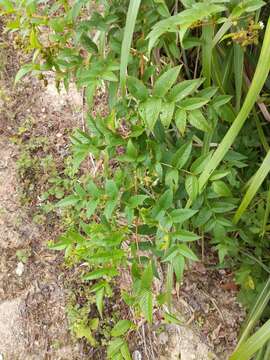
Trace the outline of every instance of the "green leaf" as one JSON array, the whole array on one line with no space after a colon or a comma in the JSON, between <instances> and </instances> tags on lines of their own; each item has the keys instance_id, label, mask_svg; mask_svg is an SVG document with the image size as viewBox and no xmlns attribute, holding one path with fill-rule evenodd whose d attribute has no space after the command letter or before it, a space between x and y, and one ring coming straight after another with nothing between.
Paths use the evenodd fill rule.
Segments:
<instances>
[{"instance_id":1,"label":"green leaf","mask_svg":"<svg viewBox=\"0 0 270 360\"><path fill-rule=\"evenodd\" d=\"M148 91L146 87L143 83L143 82L136 78L137 77L128 76L127 79L127 83L128 89L132 96L141 101L145 101L148 97Z\"/></svg>"},{"instance_id":2,"label":"green leaf","mask_svg":"<svg viewBox=\"0 0 270 360\"><path fill-rule=\"evenodd\" d=\"M127 342L124 342L123 346L122 344L120 351L121 349L121 353L124 359L125 360L132 360L129 350Z\"/></svg>"},{"instance_id":3,"label":"green leaf","mask_svg":"<svg viewBox=\"0 0 270 360\"><path fill-rule=\"evenodd\" d=\"M205 132L209 132L211 131L211 127L208 123L204 116L200 110L194 110L188 113L188 120L191 125L200 130Z\"/></svg>"},{"instance_id":4,"label":"green leaf","mask_svg":"<svg viewBox=\"0 0 270 360\"><path fill-rule=\"evenodd\" d=\"M234 223L237 223L245 211L263 182L268 174L270 170L270 150L269 150L263 162L258 170L252 179L252 180L244 197L233 219Z\"/></svg>"},{"instance_id":5,"label":"green leaf","mask_svg":"<svg viewBox=\"0 0 270 360\"><path fill-rule=\"evenodd\" d=\"M140 104L139 110L142 117L145 122L148 129L152 131L153 131L155 125L162 107L162 103L161 99L155 98L150 98L145 101L145 102Z\"/></svg>"},{"instance_id":6,"label":"green leaf","mask_svg":"<svg viewBox=\"0 0 270 360\"><path fill-rule=\"evenodd\" d=\"M176 209L170 212L170 216L172 219L173 223L182 223L193 216L198 212L198 210L194 210L185 208L186 209Z\"/></svg>"},{"instance_id":7,"label":"green leaf","mask_svg":"<svg viewBox=\"0 0 270 360\"><path fill-rule=\"evenodd\" d=\"M120 71L120 83L122 92L124 95L125 90L125 86L127 71L128 62L133 35L134 30L139 9L141 2L141 0L133 0L129 2L129 6L127 15L126 22L122 44L121 48Z\"/></svg>"},{"instance_id":8,"label":"green leaf","mask_svg":"<svg viewBox=\"0 0 270 360\"><path fill-rule=\"evenodd\" d=\"M114 268L102 268L104 269L99 269L91 272L83 276L82 279L87 281L94 280L104 277L104 276L113 277L118 275L118 271Z\"/></svg>"},{"instance_id":9,"label":"green leaf","mask_svg":"<svg viewBox=\"0 0 270 360\"><path fill-rule=\"evenodd\" d=\"M218 181L214 181L212 185L213 189L215 193L222 197L232 197L232 194L228 186L223 181L219 180Z\"/></svg>"},{"instance_id":10,"label":"green leaf","mask_svg":"<svg viewBox=\"0 0 270 360\"><path fill-rule=\"evenodd\" d=\"M84 32L81 36L80 41L81 45L85 48L84 49L91 53L98 53L98 48L97 46L91 38L85 33Z\"/></svg>"},{"instance_id":11,"label":"green leaf","mask_svg":"<svg viewBox=\"0 0 270 360\"><path fill-rule=\"evenodd\" d=\"M180 108L176 111L175 116L175 120L176 126L179 131L181 135L184 135L186 129L186 125L187 115L186 111Z\"/></svg>"},{"instance_id":12,"label":"green leaf","mask_svg":"<svg viewBox=\"0 0 270 360\"><path fill-rule=\"evenodd\" d=\"M180 244L176 247L178 247L178 250L180 254L184 256L184 257L194 261L199 261L198 257L197 257L191 249L185 244Z\"/></svg>"},{"instance_id":13,"label":"green leaf","mask_svg":"<svg viewBox=\"0 0 270 360\"><path fill-rule=\"evenodd\" d=\"M230 174L230 171L226 170L215 170L210 178L211 182L212 181L218 180L225 177Z\"/></svg>"},{"instance_id":14,"label":"green leaf","mask_svg":"<svg viewBox=\"0 0 270 360\"><path fill-rule=\"evenodd\" d=\"M265 2L261 0L244 0L238 3L233 9L231 13L231 17L234 18L240 17L244 12L254 12L259 9L266 4L265 3Z\"/></svg>"},{"instance_id":15,"label":"green leaf","mask_svg":"<svg viewBox=\"0 0 270 360\"><path fill-rule=\"evenodd\" d=\"M169 93L168 96L169 101L178 102L180 101L189 95L195 92L204 81L204 79L196 79L194 80L186 80L179 83L172 88Z\"/></svg>"},{"instance_id":16,"label":"green leaf","mask_svg":"<svg viewBox=\"0 0 270 360\"><path fill-rule=\"evenodd\" d=\"M212 154L212 152L207 153L209 154L202 155L195 160L192 164L190 168L190 171L194 174L192 175L197 175L201 173L204 169L206 165L210 159Z\"/></svg>"},{"instance_id":17,"label":"green leaf","mask_svg":"<svg viewBox=\"0 0 270 360\"><path fill-rule=\"evenodd\" d=\"M116 325L115 325L111 331L111 336L116 337L122 336L123 335L132 327L133 323L131 321L127 320L119 320Z\"/></svg>"},{"instance_id":18,"label":"green leaf","mask_svg":"<svg viewBox=\"0 0 270 360\"><path fill-rule=\"evenodd\" d=\"M86 216L89 218L94 214L97 207L99 203L99 200L91 200L86 203Z\"/></svg>"},{"instance_id":19,"label":"green leaf","mask_svg":"<svg viewBox=\"0 0 270 360\"><path fill-rule=\"evenodd\" d=\"M99 313L102 318L103 307L103 303L104 291L105 291L104 287L95 292L96 300L96 305Z\"/></svg>"},{"instance_id":20,"label":"green leaf","mask_svg":"<svg viewBox=\"0 0 270 360\"><path fill-rule=\"evenodd\" d=\"M191 201L193 202L197 198L199 187L198 180L196 176L190 175L186 177L185 184L185 188L188 194Z\"/></svg>"},{"instance_id":21,"label":"green leaf","mask_svg":"<svg viewBox=\"0 0 270 360\"><path fill-rule=\"evenodd\" d=\"M61 200L55 205L58 207L63 207L76 205L80 200L79 196L77 195L71 195L67 196Z\"/></svg>"},{"instance_id":22,"label":"green leaf","mask_svg":"<svg viewBox=\"0 0 270 360\"><path fill-rule=\"evenodd\" d=\"M130 196L130 200L129 198L127 205L128 203L128 206L132 208L132 209L137 208L137 207L142 205L146 198L147 200L148 196L146 195L135 195L131 197Z\"/></svg>"},{"instance_id":23,"label":"green leaf","mask_svg":"<svg viewBox=\"0 0 270 360\"><path fill-rule=\"evenodd\" d=\"M212 102L212 104L215 110L219 110L219 108L228 103L232 98L232 96L228 95L220 95L216 97L215 97Z\"/></svg>"},{"instance_id":24,"label":"green leaf","mask_svg":"<svg viewBox=\"0 0 270 360\"><path fill-rule=\"evenodd\" d=\"M212 15L226 10L226 9L223 5L213 4L208 3L207 6L203 3L195 3L192 8L181 11L178 15L171 16L164 20L157 22L152 28L151 32L148 34L147 39L149 39L149 45L148 50L151 51L153 47L156 42L164 33L169 32L173 32L178 33L180 28L180 39L182 43L182 41L186 32L191 25L206 18L208 18Z\"/></svg>"},{"instance_id":25,"label":"green leaf","mask_svg":"<svg viewBox=\"0 0 270 360\"><path fill-rule=\"evenodd\" d=\"M151 290L152 283L153 277L153 271L152 262L150 261L144 271L142 275L141 283L141 287L142 289L146 289Z\"/></svg>"},{"instance_id":26,"label":"green leaf","mask_svg":"<svg viewBox=\"0 0 270 360\"><path fill-rule=\"evenodd\" d=\"M136 147L134 145L131 139L130 138L127 145L127 149L126 153L130 159L132 159L134 161L137 159L138 155L138 151Z\"/></svg>"},{"instance_id":27,"label":"green leaf","mask_svg":"<svg viewBox=\"0 0 270 360\"><path fill-rule=\"evenodd\" d=\"M233 353L229 360L247 360L251 359L256 352L261 348L262 348L267 341L269 341L270 337L270 318L266 323L259 328L246 342L242 343L238 349Z\"/></svg>"},{"instance_id":28,"label":"green leaf","mask_svg":"<svg viewBox=\"0 0 270 360\"><path fill-rule=\"evenodd\" d=\"M117 198L118 194L118 189L116 184L114 180L106 180L105 187L105 191L106 195L107 195L112 199L113 199Z\"/></svg>"},{"instance_id":29,"label":"green leaf","mask_svg":"<svg viewBox=\"0 0 270 360\"><path fill-rule=\"evenodd\" d=\"M139 300L139 304L142 312L145 317L149 323L152 323L153 317L153 297L152 292L146 289L142 289L144 290L140 293Z\"/></svg>"},{"instance_id":30,"label":"green leaf","mask_svg":"<svg viewBox=\"0 0 270 360\"><path fill-rule=\"evenodd\" d=\"M121 338L116 338L112 340L109 343L107 350L107 354L109 358L111 358L119 353L122 350L120 350L124 343L124 340Z\"/></svg>"},{"instance_id":31,"label":"green leaf","mask_svg":"<svg viewBox=\"0 0 270 360\"><path fill-rule=\"evenodd\" d=\"M179 105L181 108L187 111L190 111L201 108L202 107L208 102L209 102L209 99L207 98L195 97L193 98L189 98L181 101Z\"/></svg>"},{"instance_id":32,"label":"green leaf","mask_svg":"<svg viewBox=\"0 0 270 360\"><path fill-rule=\"evenodd\" d=\"M199 179L199 187L201 192L213 172L218 166L227 153L243 126L248 116L254 105L257 100L261 90L268 76L270 69L269 53L270 43L270 20L269 18L264 38L258 63L257 62L256 70L254 75L245 100L236 118L228 131L219 145L217 149L214 153L211 159L204 170Z\"/></svg>"},{"instance_id":33,"label":"green leaf","mask_svg":"<svg viewBox=\"0 0 270 360\"><path fill-rule=\"evenodd\" d=\"M172 161L172 165L178 169L180 170L180 169L184 167L184 166L187 162L191 153L192 148L192 144L193 143L190 142L186 143L179 148L173 157Z\"/></svg>"},{"instance_id":34,"label":"green leaf","mask_svg":"<svg viewBox=\"0 0 270 360\"><path fill-rule=\"evenodd\" d=\"M172 238L176 240L179 240L183 242L190 242L195 241L201 238L200 237L200 236L192 232L186 230L180 229L173 233L172 234Z\"/></svg>"},{"instance_id":35,"label":"green leaf","mask_svg":"<svg viewBox=\"0 0 270 360\"><path fill-rule=\"evenodd\" d=\"M211 211L215 213L221 213L228 212L234 209L236 206L235 204L225 203L227 202L223 202L219 201L221 202L214 202L216 203L212 204Z\"/></svg>"},{"instance_id":36,"label":"green leaf","mask_svg":"<svg viewBox=\"0 0 270 360\"><path fill-rule=\"evenodd\" d=\"M163 103L162 106L160 117L160 119L164 127L167 128L170 126L171 122L174 112L175 107L175 103L171 102L172 103Z\"/></svg>"},{"instance_id":37,"label":"green leaf","mask_svg":"<svg viewBox=\"0 0 270 360\"><path fill-rule=\"evenodd\" d=\"M23 77L28 73L33 70L34 70L34 65L32 64L27 64L25 65L21 68L20 69L17 73L15 77L15 81L14 79L15 84L19 82L22 78Z\"/></svg>"},{"instance_id":38,"label":"green leaf","mask_svg":"<svg viewBox=\"0 0 270 360\"><path fill-rule=\"evenodd\" d=\"M152 212L152 216L155 218L157 218L160 214L161 213L166 210L172 205L173 197L173 193L171 189L167 189L164 194L158 199L157 204L153 207Z\"/></svg>"},{"instance_id":39,"label":"green leaf","mask_svg":"<svg viewBox=\"0 0 270 360\"><path fill-rule=\"evenodd\" d=\"M184 256L180 255L178 255L172 259L172 263L173 269L175 273L177 281L180 283L183 277L184 270L185 264L185 260Z\"/></svg>"},{"instance_id":40,"label":"green leaf","mask_svg":"<svg viewBox=\"0 0 270 360\"><path fill-rule=\"evenodd\" d=\"M171 87L172 87L176 80L179 74L181 67L182 66L177 66L171 69L170 69L164 73L159 77L155 83L153 90L153 96L161 98L162 97L164 97Z\"/></svg>"}]
</instances>

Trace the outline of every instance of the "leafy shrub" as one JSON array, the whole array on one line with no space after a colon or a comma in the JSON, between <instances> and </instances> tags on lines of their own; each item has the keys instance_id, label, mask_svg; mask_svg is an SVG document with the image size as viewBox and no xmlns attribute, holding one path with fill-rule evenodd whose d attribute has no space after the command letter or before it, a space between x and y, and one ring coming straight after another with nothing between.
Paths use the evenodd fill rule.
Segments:
<instances>
[{"instance_id":1,"label":"leafy shrub","mask_svg":"<svg viewBox=\"0 0 270 360\"><path fill-rule=\"evenodd\" d=\"M181 282L186 263L199 260L199 247L203 253L211 246L218 254L220 266L236 269L236 281L241 285L242 297L247 304L251 304L268 276L269 250L269 182L265 180L270 168L267 122L269 118L268 109L270 25L263 32L263 23L259 21L261 7L269 16L269 9L262 0L208 0L202 1L188 0L176 1L167 0L101 1L91 2L77 0L71 4L65 1L47 2L1 0L2 11L10 17L6 29L20 33L16 43L32 56L32 61L21 68L16 77L16 82L30 72L46 81L47 71L54 71L58 87L62 82L67 89L70 81L75 81L78 87L83 89L88 106L87 131L76 130L71 139L73 146L73 164L77 169L89 155L102 164L102 172L95 172L84 181L76 181L73 190L57 203L57 208L70 207L78 214L77 227L68 230L51 249L65 250L65 257L88 264L89 270L83 277L85 281L92 283L91 291L95 293L97 309L102 317L104 299L111 294L110 282L115 278L121 279L122 271L129 272L133 282L131 290L121 293L125 302L142 313L148 321L152 323L155 308L171 301L172 288L175 281ZM131 358L122 337L116 337L109 346L108 355L112 359ZM92 113L95 95L101 88L108 94L108 116ZM160 268L164 272L166 285L162 294L156 294L153 289L154 278L159 278Z\"/></svg>"}]
</instances>

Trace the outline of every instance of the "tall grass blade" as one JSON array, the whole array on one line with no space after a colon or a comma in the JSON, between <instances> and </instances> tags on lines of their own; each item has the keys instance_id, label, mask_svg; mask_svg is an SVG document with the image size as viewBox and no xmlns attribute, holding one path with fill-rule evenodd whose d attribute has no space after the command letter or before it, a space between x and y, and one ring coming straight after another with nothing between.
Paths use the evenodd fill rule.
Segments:
<instances>
[{"instance_id":1,"label":"tall grass blade","mask_svg":"<svg viewBox=\"0 0 270 360\"><path fill-rule=\"evenodd\" d=\"M244 51L242 47L238 44L234 44L234 77L235 81L236 101L236 112L238 113L240 109L241 103L242 90L243 80L244 57Z\"/></svg>"},{"instance_id":2,"label":"tall grass blade","mask_svg":"<svg viewBox=\"0 0 270 360\"><path fill-rule=\"evenodd\" d=\"M231 20L232 19L227 19L220 28L216 34L213 40L213 47L215 47L222 38L230 28L233 24Z\"/></svg>"},{"instance_id":3,"label":"tall grass blade","mask_svg":"<svg viewBox=\"0 0 270 360\"><path fill-rule=\"evenodd\" d=\"M199 189L201 193L204 187L212 173L218 166L222 160L233 143L245 122L251 110L254 105L261 90L265 82L269 72L270 68L270 54L269 50L270 46L270 20L269 18L266 30L261 52L254 76L250 87L248 92L244 103L239 113L234 122L228 131L201 175L199 179Z\"/></svg>"},{"instance_id":4,"label":"tall grass blade","mask_svg":"<svg viewBox=\"0 0 270 360\"><path fill-rule=\"evenodd\" d=\"M264 216L262 227L262 231L261 236L263 237L265 234L267 225L270 212L270 187L269 187L267 195L265 211Z\"/></svg>"},{"instance_id":5,"label":"tall grass blade","mask_svg":"<svg viewBox=\"0 0 270 360\"><path fill-rule=\"evenodd\" d=\"M142 0L130 0L125 27L121 50L120 67L120 85L123 95L125 91L125 86L127 73L128 59L129 59L130 49L131 45L137 17L141 1Z\"/></svg>"},{"instance_id":6,"label":"tall grass blade","mask_svg":"<svg viewBox=\"0 0 270 360\"><path fill-rule=\"evenodd\" d=\"M267 342L266 349L264 356L264 360L266 360L270 359L270 340Z\"/></svg>"},{"instance_id":7,"label":"tall grass blade","mask_svg":"<svg viewBox=\"0 0 270 360\"><path fill-rule=\"evenodd\" d=\"M243 330L239 339L238 344L236 349L238 349L247 339L252 330L259 320L268 303L270 299L270 276L264 287L260 293L254 305L248 315L243 326Z\"/></svg>"},{"instance_id":8,"label":"tall grass blade","mask_svg":"<svg viewBox=\"0 0 270 360\"><path fill-rule=\"evenodd\" d=\"M229 360L247 360L251 359L254 354L263 346L264 346L266 342L270 339L270 318L260 329L245 342L233 353Z\"/></svg>"},{"instance_id":9,"label":"tall grass blade","mask_svg":"<svg viewBox=\"0 0 270 360\"><path fill-rule=\"evenodd\" d=\"M234 216L233 221L235 224L239 221L242 215L247 208L253 198L261 185L265 179L270 170L270 150L269 150L263 162L253 178L243 199L241 203Z\"/></svg>"},{"instance_id":10,"label":"tall grass blade","mask_svg":"<svg viewBox=\"0 0 270 360\"><path fill-rule=\"evenodd\" d=\"M207 87L211 85L211 73L212 57L213 41L214 29L212 24L208 25L203 24L202 29L202 38L203 42L202 47L202 69L203 75L206 79L204 84L206 88Z\"/></svg>"}]
</instances>

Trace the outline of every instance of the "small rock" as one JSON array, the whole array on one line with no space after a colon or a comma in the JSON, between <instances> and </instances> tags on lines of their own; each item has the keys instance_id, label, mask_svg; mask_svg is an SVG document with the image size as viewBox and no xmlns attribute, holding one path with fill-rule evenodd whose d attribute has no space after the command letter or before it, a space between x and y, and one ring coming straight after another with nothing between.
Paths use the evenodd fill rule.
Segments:
<instances>
[{"instance_id":1,"label":"small rock","mask_svg":"<svg viewBox=\"0 0 270 360\"><path fill-rule=\"evenodd\" d=\"M16 275L21 276L22 276L22 275L24 271L24 264L21 262L20 261L17 265L15 272L16 272ZM1 360L1 357L0 359Z\"/></svg>"},{"instance_id":2,"label":"small rock","mask_svg":"<svg viewBox=\"0 0 270 360\"><path fill-rule=\"evenodd\" d=\"M132 355L132 359L135 360L142 360L142 356L141 353L137 350L135 350Z\"/></svg>"}]
</instances>

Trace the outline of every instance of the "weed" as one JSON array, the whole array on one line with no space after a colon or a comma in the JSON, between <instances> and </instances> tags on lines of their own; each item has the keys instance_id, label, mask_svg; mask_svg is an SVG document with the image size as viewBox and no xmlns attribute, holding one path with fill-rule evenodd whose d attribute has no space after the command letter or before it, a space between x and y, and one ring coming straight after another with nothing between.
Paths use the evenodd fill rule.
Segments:
<instances>
[{"instance_id":1,"label":"weed","mask_svg":"<svg viewBox=\"0 0 270 360\"><path fill-rule=\"evenodd\" d=\"M198 243L203 250L207 240L217 252L220 267L232 268L241 287L241 295L250 306L268 277L270 228L268 224L269 210L269 131L265 123L270 119L266 104L261 102L260 93L269 91L269 70L270 22L264 27L260 20L260 10L266 4L261 0L226 1L210 0L201 1L185 0L180 2L147 0L97 2L104 10L88 14L86 2L78 0L71 6L58 0L54 5L2 0L3 13L13 17L7 24L7 29L18 32L25 51L33 55L32 61L22 67L15 78L16 83L29 72L44 77L44 72L54 71L58 88L62 82L67 89L72 78L84 93L89 112L84 115L86 130L76 130L71 139L73 148L72 169L78 169L66 181L57 175L53 177L52 186L44 195L49 210L51 201L57 199L56 206L59 216L63 216L68 229L56 243L50 244L51 249L64 251L68 264L87 264L82 279L88 284L95 303L96 316L89 316L87 309L74 306L70 312L73 332L79 337L86 337L92 345L96 344L97 330L103 317L106 302L113 299L123 273L129 274L130 280L129 288L121 292L121 297L137 317L143 316L149 323L154 322L157 308L171 307L172 290L176 282L181 282L187 264L199 260ZM107 356L112 359L130 359L126 337L133 325L124 321L117 324L110 334ZM260 348L269 354L263 347L269 338L269 321L246 342L247 350L244 358L248 359ZM92 112L95 95L100 88L107 89L109 110L106 116ZM37 164L29 154L36 151L38 144L30 144L21 161L22 174L33 176ZM94 167L91 176L81 176L81 163L90 157ZM162 294L155 293L154 280L159 278L158 268L163 272L164 283ZM43 161L44 169L50 168L50 158ZM102 172L96 172L97 164L101 164ZM244 356L244 351L241 345L237 351ZM44 41L44 28L48 35Z\"/></svg>"}]
</instances>

